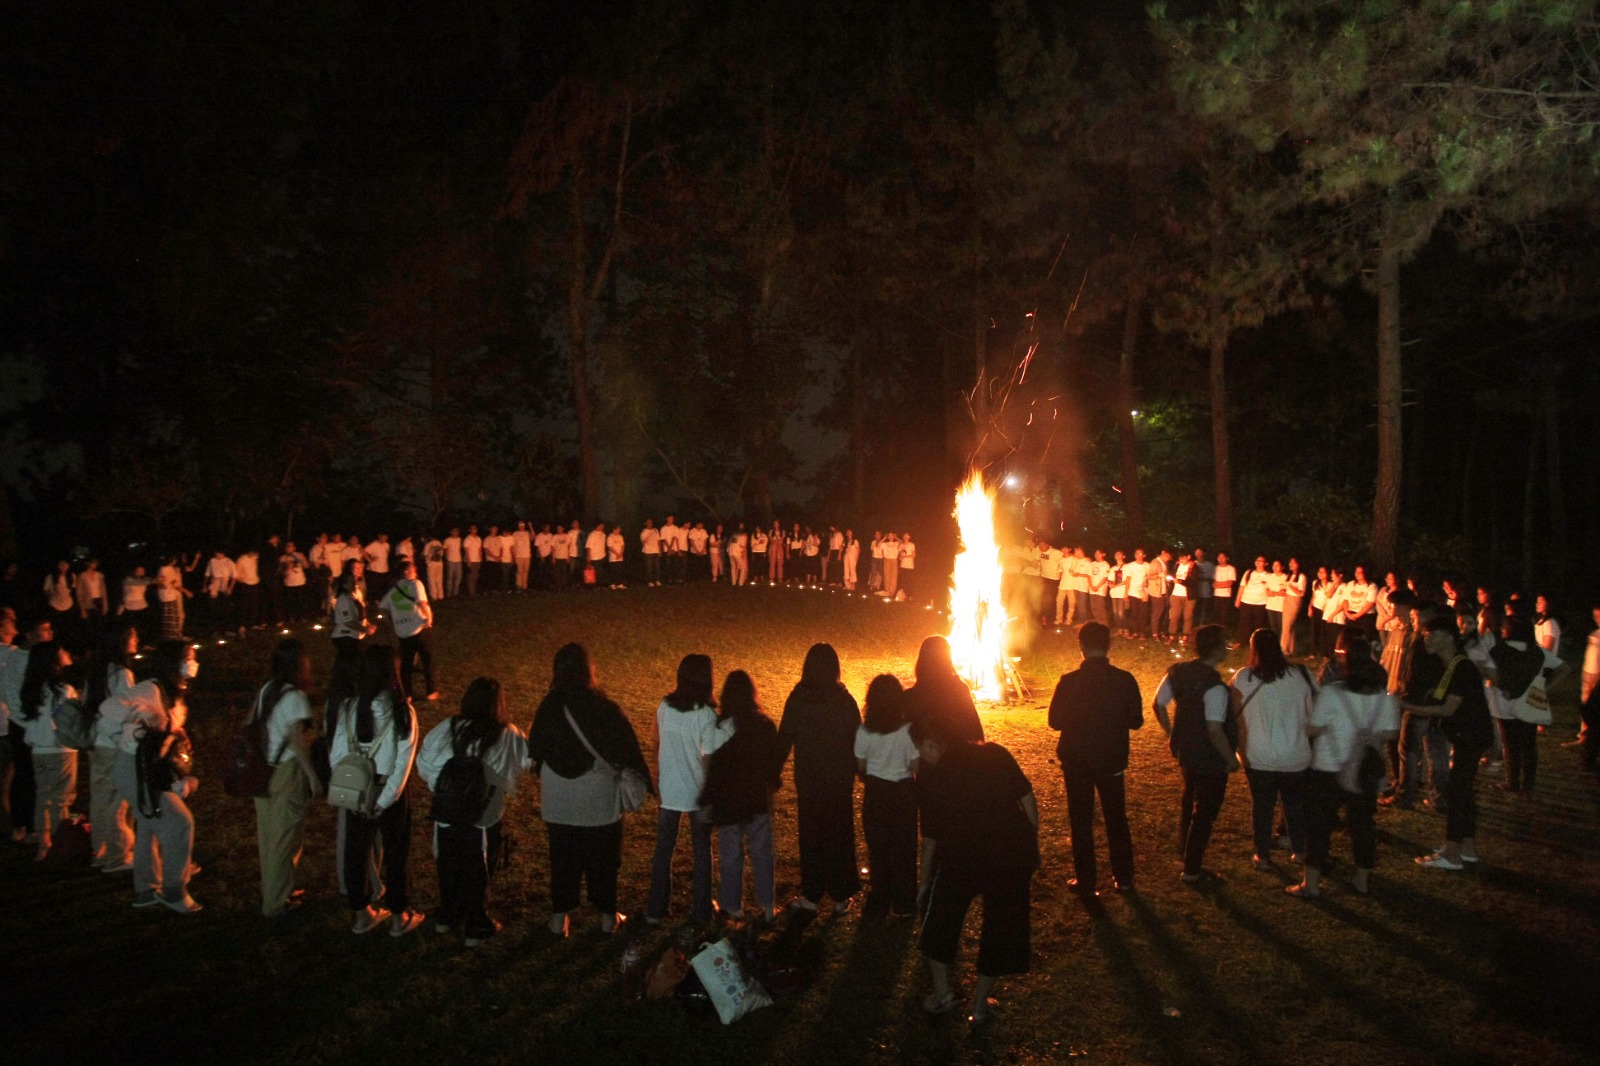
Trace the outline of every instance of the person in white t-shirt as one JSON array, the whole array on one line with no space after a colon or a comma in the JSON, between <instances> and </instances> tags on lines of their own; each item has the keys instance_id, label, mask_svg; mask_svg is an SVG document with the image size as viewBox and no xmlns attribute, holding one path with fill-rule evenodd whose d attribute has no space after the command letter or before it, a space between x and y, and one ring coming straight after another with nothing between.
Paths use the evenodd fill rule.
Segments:
<instances>
[{"instance_id":1,"label":"person in white t-shirt","mask_svg":"<svg viewBox=\"0 0 1600 1066\"><path fill-rule=\"evenodd\" d=\"M1109 596L1111 577L1111 569L1103 549L1096 549L1089 564L1089 598L1091 619L1109 627L1111 617Z\"/></svg>"},{"instance_id":2,"label":"person in white t-shirt","mask_svg":"<svg viewBox=\"0 0 1600 1066\"><path fill-rule=\"evenodd\" d=\"M466 569L466 593L469 597L477 595L482 566L484 559L484 540L479 534L477 525L469 525L467 535L461 540Z\"/></svg>"},{"instance_id":3,"label":"person in white t-shirt","mask_svg":"<svg viewBox=\"0 0 1600 1066\"><path fill-rule=\"evenodd\" d=\"M907 599L913 598L916 578L916 547L908 531L900 542L899 571L899 584Z\"/></svg>"},{"instance_id":4,"label":"person in white t-shirt","mask_svg":"<svg viewBox=\"0 0 1600 1066\"><path fill-rule=\"evenodd\" d=\"M835 526L830 526L821 563L821 581L824 586L830 585L830 574L833 584L837 584L841 571L844 539L841 531Z\"/></svg>"},{"instance_id":5,"label":"person in white t-shirt","mask_svg":"<svg viewBox=\"0 0 1600 1066\"><path fill-rule=\"evenodd\" d=\"M314 734L312 713L307 694L310 688L310 659L303 645L296 639L285 639L274 650L270 679L258 692L251 719L260 729L260 742L267 761L273 770L267 794L254 799L258 833L258 850L261 866L262 914L273 919L299 907L304 893L295 885L302 848L304 820L311 800L322 795L322 784L312 760L310 746Z\"/></svg>"},{"instance_id":6,"label":"person in white t-shirt","mask_svg":"<svg viewBox=\"0 0 1600 1066\"><path fill-rule=\"evenodd\" d=\"M445 554L442 541L431 533L426 536L423 547L423 557L427 578L427 583L430 599L436 601L444 598L445 582Z\"/></svg>"},{"instance_id":7,"label":"person in white t-shirt","mask_svg":"<svg viewBox=\"0 0 1600 1066\"><path fill-rule=\"evenodd\" d=\"M861 543L853 534L853 530L847 530L845 534L845 541L842 551L842 561L843 582L846 591L855 592L859 584L859 559L861 551Z\"/></svg>"},{"instance_id":8,"label":"person in white t-shirt","mask_svg":"<svg viewBox=\"0 0 1600 1066\"><path fill-rule=\"evenodd\" d=\"M85 562L84 569L77 574L74 580L74 595L81 619L86 619L93 615L98 618L105 618L110 613L104 573L100 571L98 559L90 558Z\"/></svg>"},{"instance_id":9,"label":"person in white t-shirt","mask_svg":"<svg viewBox=\"0 0 1600 1066\"><path fill-rule=\"evenodd\" d=\"M515 545L514 535L508 527L499 534L500 562L499 560L500 578L499 591L508 593L514 591L515 571L515 561L514 557Z\"/></svg>"},{"instance_id":10,"label":"person in white t-shirt","mask_svg":"<svg viewBox=\"0 0 1600 1066\"><path fill-rule=\"evenodd\" d=\"M685 543L680 543L683 530L676 522L675 515L669 514L660 531L660 552L664 558L665 578L675 583L682 583L683 554ZM661 584L662 559L658 561L656 584Z\"/></svg>"},{"instance_id":11,"label":"person in white t-shirt","mask_svg":"<svg viewBox=\"0 0 1600 1066\"><path fill-rule=\"evenodd\" d=\"M1284 593L1282 613L1282 646L1286 655L1291 656L1296 653L1297 626L1303 613L1303 609L1308 590L1307 576L1301 569L1297 558L1292 557L1288 560L1287 571L1284 577Z\"/></svg>"},{"instance_id":12,"label":"person in white t-shirt","mask_svg":"<svg viewBox=\"0 0 1600 1066\"><path fill-rule=\"evenodd\" d=\"M1281 560L1273 560L1266 582L1267 594L1265 607L1268 628L1279 638L1281 648L1283 613L1287 580Z\"/></svg>"},{"instance_id":13,"label":"person in white t-shirt","mask_svg":"<svg viewBox=\"0 0 1600 1066\"><path fill-rule=\"evenodd\" d=\"M488 532L483 538L483 554L485 591L507 591L507 587L502 578L507 561L504 557L504 545L498 525L491 525Z\"/></svg>"},{"instance_id":14,"label":"person in white t-shirt","mask_svg":"<svg viewBox=\"0 0 1600 1066\"><path fill-rule=\"evenodd\" d=\"M408 699L414 697L413 676L417 660L421 659L427 701L439 700L434 671L433 612L422 583L417 580L415 561L407 560L402 563L402 574L380 602L380 607L387 612L399 642L400 669L402 689Z\"/></svg>"},{"instance_id":15,"label":"person in white t-shirt","mask_svg":"<svg viewBox=\"0 0 1600 1066\"><path fill-rule=\"evenodd\" d=\"M1272 866L1273 823L1280 797L1292 847L1292 862L1305 855L1306 839L1304 796L1305 772L1311 762L1312 752L1307 727L1316 693L1315 683L1303 666L1286 662L1278 636L1258 625L1249 632L1249 664L1234 675L1233 684L1239 703L1240 753L1251 794L1255 868L1260 869Z\"/></svg>"},{"instance_id":16,"label":"person in white t-shirt","mask_svg":"<svg viewBox=\"0 0 1600 1066\"><path fill-rule=\"evenodd\" d=\"M1108 597L1111 609L1112 627L1118 632L1126 635L1127 627L1127 603L1128 585L1125 573L1126 560L1125 552L1115 550L1108 576Z\"/></svg>"},{"instance_id":17,"label":"person in white t-shirt","mask_svg":"<svg viewBox=\"0 0 1600 1066\"><path fill-rule=\"evenodd\" d=\"M1231 564L1227 552L1219 551L1216 557L1216 563L1212 572L1212 608L1215 614L1213 621L1229 630L1232 626L1236 597L1237 569Z\"/></svg>"},{"instance_id":18,"label":"person in white t-shirt","mask_svg":"<svg viewBox=\"0 0 1600 1066\"><path fill-rule=\"evenodd\" d=\"M515 567L515 587L518 592L527 592L529 588L529 580L533 554L533 538L526 521L518 521L516 530L511 534L511 557Z\"/></svg>"},{"instance_id":19,"label":"person in white t-shirt","mask_svg":"<svg viewBox=\"0 0 1600 1066\"><path fill-rule=\"evenodd\" d=\"M725 570L725 562L727 547L727 539L724 526L719 523L709 534L707 540L707 552L709 564L708 577L710 581L714 583L720 580Z\"/></svg>"},{"instance_id":20,"label":"person in white t-shirt","mask_svg":"<svg viewBox=\"0 0 1600 1066\"><path fill-rule=\"evenodd\" d=\"M1042 587L1041 599L1048 613L1048 606L1052 600L1056 601L1054 625L1063 625L1062 611L1065 605L1062 593L1068 591L1065 579L1066 569L1065 564L1070 554L1047 542L1041 541L1039 564L1039 580ZM1041 620L1049 624L1047 617Z\"/></svg>"},{"instance_id":21,"label":"person in white t-shirt","mask_svg":"<svg viewBox=\"0 0 1600 1066\"><path fill-rule=\"evenodd\" d=\"M1329 570L1329 580L1325 588L1325 600L1323 610L1324 655L1331 660L1340 636L1344 629L1346 618L1345 610L1346 602L1344 592L1345 576L1341 568L1335 567Z\"/></svg>"},{"instance_id":22,"label":"person in white t-shirt","mask_svg":"<svg viewBox=\"0 0 1600 1066\"><path fill-rule=\"evenodd\" d=\"M556 528L549 535L549 559L547 571L547 578L549 586L559 590L567 588L571 570L572 557L577 548L576 540L569 537L566 529ZM547 525L546 530L552 528Z\"/></svg>"},{"instance_id":23,"label":"person in white t-shirt","mask_svg":"<svg viewBox=\"0 0 1600 1066\"><path fill-rule=\"evenodd\" d=\"M1135 549L1134 561L1124 564L1122 569L1127 589L1128 604L1125 636L1129 638L1142 637L1148 632L1148 590L1147 581L1149 566L1143 549Z\"/></svg>"},{"instance_id":24,"label":"person in white t-shirt","mask_svg":"<svg viewBox=\"0 0 1600 1066\"><path fill-rule=\"evenodd\" d=\"M1149 560L1146 582L1150 619L1147 635L1154 639L1159 639L1164 629L1171 584L1169 570L1172 559L1170 551L1163 549Z\"/></svg>"},{"instance_id":25,"label":"person in white t-shirt","mask_svg":"<svg viewBox=\"0 0 1600 1066\"><path fill-rule=\"evenodd\" d=\"M884 674L876 676L867 688L863 723L856 730L854 749L858 776L863 780L862 825L868 851L871 883L863 913L868 917L887 915L910 916L915 915L918 879L916 774L921 760L903 712L904 693L900 681L892 675Z\"/></svg>"},{"instance_id":26,"label":"person in white t-shirt","mask_svg":"<svg viewBox=\"0 0 1600 1066\"><path fill-rule=\"evenodd\" d=\"M620 525L613 525L605 540L606 556L606 572L609 588L616 589L625 588L624 573L625 540Z\"/></svg>"},{"instance_id":27,"label":"person in white t-shirt","mask_svg":"<svg viewBox=\"0 0 1600 1066\"><path fill-rule=\"evenodd\" d=\"M655 714L654 739L658 757L658 782L660 804L646 920L656 926L668 917L672 896L672 860L684 815L690 820L693 869L691 920L705 925L713 916L712 896L711 823L701 810L700 798L705 782L708 759L732 733L718 729L711 659L704 654L690 654L679 663L676 688L663 699Z\"/></svg>"},{"instance_id":28,"label":"person in white t-shirt","mask_svg":"<svg viewBox=\"0 0 1600 1066\"><path fill-rule=\"evenodd\" d=\"M537 573L535 584L541 588L555 587L554 564L555 537L550 524L543 524L533 538L533 547L536 559ZM561 558L565 559L565 551Z\"/></svg>"},{"instance_id":29,"label":"person in white t-shirt","mask_svg":"<svg viewBox=\"0 0 1600 1066\"><path fill-rule=\"evenodd\" d=\"M728 541L728 554L730 583L738 588L747 584L750 566L749 554L752 546L752 538L746 531L744 524L740 523Z\"/></svg>"},{"instance_id":30,"label":"person in white t-shirt","mask_svg":"<svg viewBox=\"0 0 1600 1066\"><path fill-rule=\"evenodd\" d=\"M1194 561L1191 553L1183 552L1174 567L1171 591L1169 598L1167 638L1169 642L1186 642L1194 627L1195 598L1190 595L1190 588L1194 575Z\"/></svg>"},{"instance_id":31,"label":"person in white t-shirt","mask_svg":"<svg viewBox=\"0 0 1600 1066\"><path fill-rule=\"evenodd\" d=\"M380 597L386 592L390 578L390 563L391 549L387 533L381 533L363 548L363 553L369 590L373 596Z\"/></svg>"},{"instance_id":32,"label":"person in white t-shirt","mask_svg":"<svg viewBox=\"0 0 1600 1066\"><path fill-rule=\"evenodd\" d=\"M664 526L660 532L655 528L653 519L646 518L640 534L641 554L644 564L646 587L657 587L661 585L661 560L663 535L669 528L675 536L676 526Z\"/></svg>"},{"instance_id":33,"label":"person in white t-shirt","mask_svg":"<svg viewBox=\"0 0 1600 1066\"><path fill-rule=\"evenodd\" d=\"M1239 582L1235 597L1235 605L1239 611L1239 623L1238 632L1241 642L1250 640L1252 634L1258 629L1267 628L1267 610L1270 576L1265 556L1256 556L1253 567Z\"/></svg>"},{"instance_id":34,"label":"person in white t-shirt","mask_svg":"<svg viewBox=\"0 0 1600 1066\"><path fill-rule=\"evenodd\" d=\"M460 595L463 578L463 540L459 528L452 528L443 542L445 575L445 596L450 597Z\"/></svg>"},{"instance_id":35,"label":"person in white t-shirt","mask_svg":"<svg viewBox=\"0 0 1600 1066\"><path fill-rule=\"evenodd\" d=\"M1344 585L1342 590L1345 602L1345 624L1358 629L1371 641L1376 635L1376 606L1377 588L1367 580L1365 568L1359 565L1354 567L1352 580Z\"/></svg>"},{"instance_id":36,"label":"person in white t-shirt","mask_svg":"<svg viewBox=\"0 0 1600 1066\"><path fill-rule=\"evenodd\" d=\"M710 535L703 522L698 521L686 531L687 549L692 563L694 579L702 581L710 580L709 549Z\"/></svg>"},{"instance_id":37,"label":"person in white t-shirt","mask_svg":"<svg viewBox=\"0 0 1600 1066\"><path fill-rule=\"evenodd\" d=\"M891 600L895 598L899 588L899 566L901 545L897 534L890 532L881 543L884 583L883 594Z\"/></svg>"}]
</instances>

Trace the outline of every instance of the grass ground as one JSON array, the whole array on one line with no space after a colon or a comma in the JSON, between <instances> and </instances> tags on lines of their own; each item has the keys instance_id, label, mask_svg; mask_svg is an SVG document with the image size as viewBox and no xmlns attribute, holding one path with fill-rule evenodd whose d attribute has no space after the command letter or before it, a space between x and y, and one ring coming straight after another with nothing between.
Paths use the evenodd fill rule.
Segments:
<instances>
[{"instance_id":1,"label":"grass ground","mask_svg":"<svg viewBox=\"0 0 1600 1066\"><path fill-rule=\"evenodd\" d=\"M1443 840L1440 818L1424 810L1381 813L1381 862L1368 898L1334 885L1316 905L1283 896L1290 874L1251 871L1247 789L1233 778L1208 863L1228 879L1204 895L1180 886L1173 866L1179 781L1155 724L1134 735L1128 794L1141 890L1092 917L1064 887L1071 870L1065 802L1044 712L1057 675L1078 661L1073 634L1044 632L1023 661L1033 699L985 714L989 735L1015 752L1039 796L1044 866L1034 880L1032 973L1002 982L1003 1016L984 1032L919 1011L926 979L910 924L865 922L857 913L780 926L767 940L817 972L809 988L728 1028L675 1002L625 1006L617 973L621 944L586 929L561 942L547 934L547 856L534 786L515 797L506 816L517 845L492 894L505 934L474 951L427 928L406 940L353 936L333 882L331 809L318 803L309 822L303 877L311 899L302 911L272 923L260 918L252 809L209 781L196 798L199 916L132 910L125 876L37 872L20 848L6 848L0 863L5 1059L21 1063L91 1060L277 1062L1051 1062L1078 1056L1105 1063L1592 1062L1599 1002L1597 787L1557 745L1576 721L1571 694L1558 692L1557 725L1542 737L1539 798L1521 803L1481 785L1480 867L1456 875L1419 870L1410 860ZM643 738L682 653L708 651L718 670L749 669L776 716L812 641L829 640L840 650L852 692L882 670L908 677L916 645L942 621L918 608L815 592L690 587L444 603L438 643L445 703L421 707L426 730L480 673L500 676L524 726L545 685L554 649L581 640ZM273 639L262 635L207 649L192 718L203 777L262 671ZM622 892L626 908L641 908L647 889L653 806L627 820ZM776 806L780 900L798 886L792 791L783 791ZM1118 643L1112 657L1138 675L1147 699L1173 656L1169 648ZM437 897L421 792L415 795L414 893L424 908ZM645 938L647 957L669 941L670 927ZM311 633L318 671L325 678L328 653ZM686 908L687 855L674 907ZM970 981L971 938L961 972Z\"/></svg>"}]
</instances>

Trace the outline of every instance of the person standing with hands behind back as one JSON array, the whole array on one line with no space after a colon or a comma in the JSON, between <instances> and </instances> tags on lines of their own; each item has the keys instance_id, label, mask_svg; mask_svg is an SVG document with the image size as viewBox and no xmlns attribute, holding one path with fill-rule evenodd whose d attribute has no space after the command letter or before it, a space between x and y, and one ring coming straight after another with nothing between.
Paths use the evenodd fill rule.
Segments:
<instances>
[{"instance_id":1,"label":"person standing with hands behind back","mask_svg":"<svg viewBox=\"0 0 1600 1066\"><path fill-rule=\"evenodd\" d=\"M1203 868L1203 861L1215 820L1223 804L1228 776L1241 767L1234 751L1236 744L1227 734L1233 691L1225 685L1216 669L1227 656L1227 635L1223 626L1210 624L1199 627L1194 634L1195 659L1170 668L1156 695L1153 708L1157 721L1170 738L1170 749L1179 762L1184 783L1180 821L1180 839L1183 862L1182 881L1190 885L1221 878ZM1170 720L1167 706L1175 704L1175 710Z\"/></svg>"},{"instance_id":2,"label":"person standing with hands behind back","mask_svg":"<svg viewBox=\"0 0 1600 1066\"><path fill-rule=\"evenodd\" d=\"M1049 726L1061 733L1057 751L1064 775L1076 876L1067 886L1085 898L1096 895L1096 862L1094 838L1094 797L1099 793L1116 887L1121 893L1133 890L1134 865L1131 836L1126 813L1125 773L1129 754L1129 731L1142 728L1142 697L1133 675L1109 664L1110 631L1104 623L1088 622L1078 630L1083 660L1082 667L1060 678L1049 708Z\"/></svg>"}]
</instances>

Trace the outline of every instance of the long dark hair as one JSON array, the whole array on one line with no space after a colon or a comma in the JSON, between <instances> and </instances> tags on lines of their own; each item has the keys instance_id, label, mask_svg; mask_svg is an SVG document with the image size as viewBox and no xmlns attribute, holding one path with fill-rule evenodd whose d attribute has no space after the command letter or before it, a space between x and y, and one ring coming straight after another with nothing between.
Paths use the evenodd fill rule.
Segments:
<instances>
[{"instance_id":1,"label":"long dark hair","mask_svg":"<svg viewBox=\"0 0 1600 1066\"><path fill-rule=\"evenodd\" d=\"M1287 660L1282 650L1279 637L1266 628L1258 628L1251 634L1248 667L1259 681L1266 683L1274 682L1284 676L1288 668Z\"/></svg>"},{"instance_id":2,"label":"long dark hair","mask_svg":"<svg viewBox=\"0 0 1600 1066\"><path fill-rule=\"evenodd\" d=\"M830 643L816 643L809 648L804 660L799 686L821 691L837 687L840 683L841 668L838 653Z\"/></svg>"},{"instance_id":3,"label":"long dark hair","mask_svg":"<svg viewBox=\"0 0 1600 1066\"><path fill-rule=\"evenodd\" d=\"M917 682L938 681L957 678L950 646L947 639L942 636L934 635L926 638L920 646L914 669L914 674Z\"/></svg>"},{"instance_id":4,"label":"long dark hair","mask_svg":"<svg viewBox=\"0 0 1600 1066\"><path fill-rule=\"evenodd\" d=\"M677 687L665 697L665 702L676 710L686 712L702 707L716 708L717 704L713 695L714 685L712 663L709 655L694 653L683 657L679 664L677 674Z\"/></svg>"},{"instance_id":5,"label":"long dark hair","mask_svg":"<svg viewBox=\"0 0 1600 1066\"><path fill-rule=\"evenodd\" d=\"M462 698L460 710L453 727L452 737L456 750L483 753L496 744L504 733L508 722L501 683L495 678L480 677L471 682Z\"/></svg>"},{"instance_id":6,"label":"long dark hair","mask_svg":"<svg viewBox=\"0 0 1600 1066\"><path fill-rule=\"evenodd\" d=\"M399 677L399 659L394 647L387 644L370 645L363 650L359 666L354 739L362 743L369 743L375 735L373 705L381 694L388 693L397 736L403 739L410 737L411 716L407 711L407 701Z\"/></svg>"},{"instance_id":7,"label":"long dark hair","mask_svg":"<svg viewBox=\"0 0 1600 1066\"><path fill-rule=\"evenodd\" d=\"M165 707L169 708L177 702L186 687L183 675L183 666L191 650L190 646L181 640L167 639L157 644L151 657L151 667L147 678L156 684L161 693Z\"/></svg>"},{"instance_id":8,"label":"long dark hair","mask_svg":"<svg viewBox=\"0 0 1600 1066\"><path fill-rule=\"evenodd\" d=\"M721 702L723 717L733 721L736 729L743 729L745 722L761 714L755 683L745 670L733 670L726 675L721 692Z\"/></svg>"},{"instance_id":9,"label":"long dark hair","mask_svg":"<svg viewBox=\"0 0 1600 1066\"><path fill-rule=\"evenodd\" d=\"M1372 694L1387 691L1388 672L1372 658L1371 644L1363 633L1348 627L1339 634L1337 649L1345 653L1346 670L1344 680L1347 689L1358 694Z\"/></svg>"},{"instance_id":10,"label":"long dark hair","mask_svg":"<svg viewBox=\"0 0 1600 1066\"><path fill-rule=\"evenodd\" d=\"M45 641L34 645L29 649L28 658L20 693L22 719L30 722L38 719L40 715L49 705L49 693L61 679L63 670L60 660L61 645L55 641Z\"/></svg>"},{"instance_id":11,"label":"long dark hair","mask_svg":"<svg viewBox=\"0 0 1600 1066\"><path fill-rule=\"evenodd\" d=\"M296 689L304 693L310 688L310 668L309 655L301 642L293 637L279 641L272 654L270 678L265 687L258 709L259 717L268 716L288 689Z\"/></svg>"},{"instance_id":12,"label":"long dark hair","mask_svg":"<svg viewBox=\"0 0 1600 1066\"><path fill-rule=\"evenodd\" d=\"M903 688L900 681L894 675L880 674L871 681L866 692L866 704L863 724L868 731L882 735L893 733L905 724L903 704Z\"/></svg>"},{"instance_id":13,"label":"long dark hair","mask_svg":"<svg viewBox=\"0 0 1600 1066\"><path fill-rule=\"evenodd\" d=\"M594 667L586 649L578 643L568 643L560 648L554 656L550 692L550 697L570 697L592 693L596 687Z\"/></svg>"},{"instance_id":14,"label":"long dark hair","mask_svg":"<svg viewBox=\"0 0 1600 1066\"><path fill-rule=\"evenodd\" d=\"M89 663L85 687L85 709L92 715L98 715L99 706L109 695L109 675L113 669L132 669L133 660L128 648L130 638L136 631L136 626L130 622L123 622L103 634Z\"/></svg>"}]
</instances>

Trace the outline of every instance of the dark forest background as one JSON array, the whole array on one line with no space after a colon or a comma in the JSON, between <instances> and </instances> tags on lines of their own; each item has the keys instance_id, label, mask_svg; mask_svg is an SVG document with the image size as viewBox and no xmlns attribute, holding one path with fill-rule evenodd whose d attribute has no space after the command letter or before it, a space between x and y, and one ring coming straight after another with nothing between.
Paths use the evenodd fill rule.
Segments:
<instances>
[{"instance_id":1,"label":"dark forest background","mask_svg":"<svg viewBox=\"0 0 1600 1066\"><path fill-rule=\"evenodd\" d=\"M1005 496L1016 521L1061 540L1181 541L1460 568L1560 590L1592 587L1585 547L1600 541L1595 122L1600 115L1600 26L1593 3L1056 4L1036 2L305 3L238 0L228 3L13 5L0 44L0 554L50 558L83 543L109 556L128 543L234 543L272 531L395 528L468 518L633 521L671 509L712 520L796 519L946 532L950 490L971 462L1016 480Z\"/></svg>"}]
</instances>

